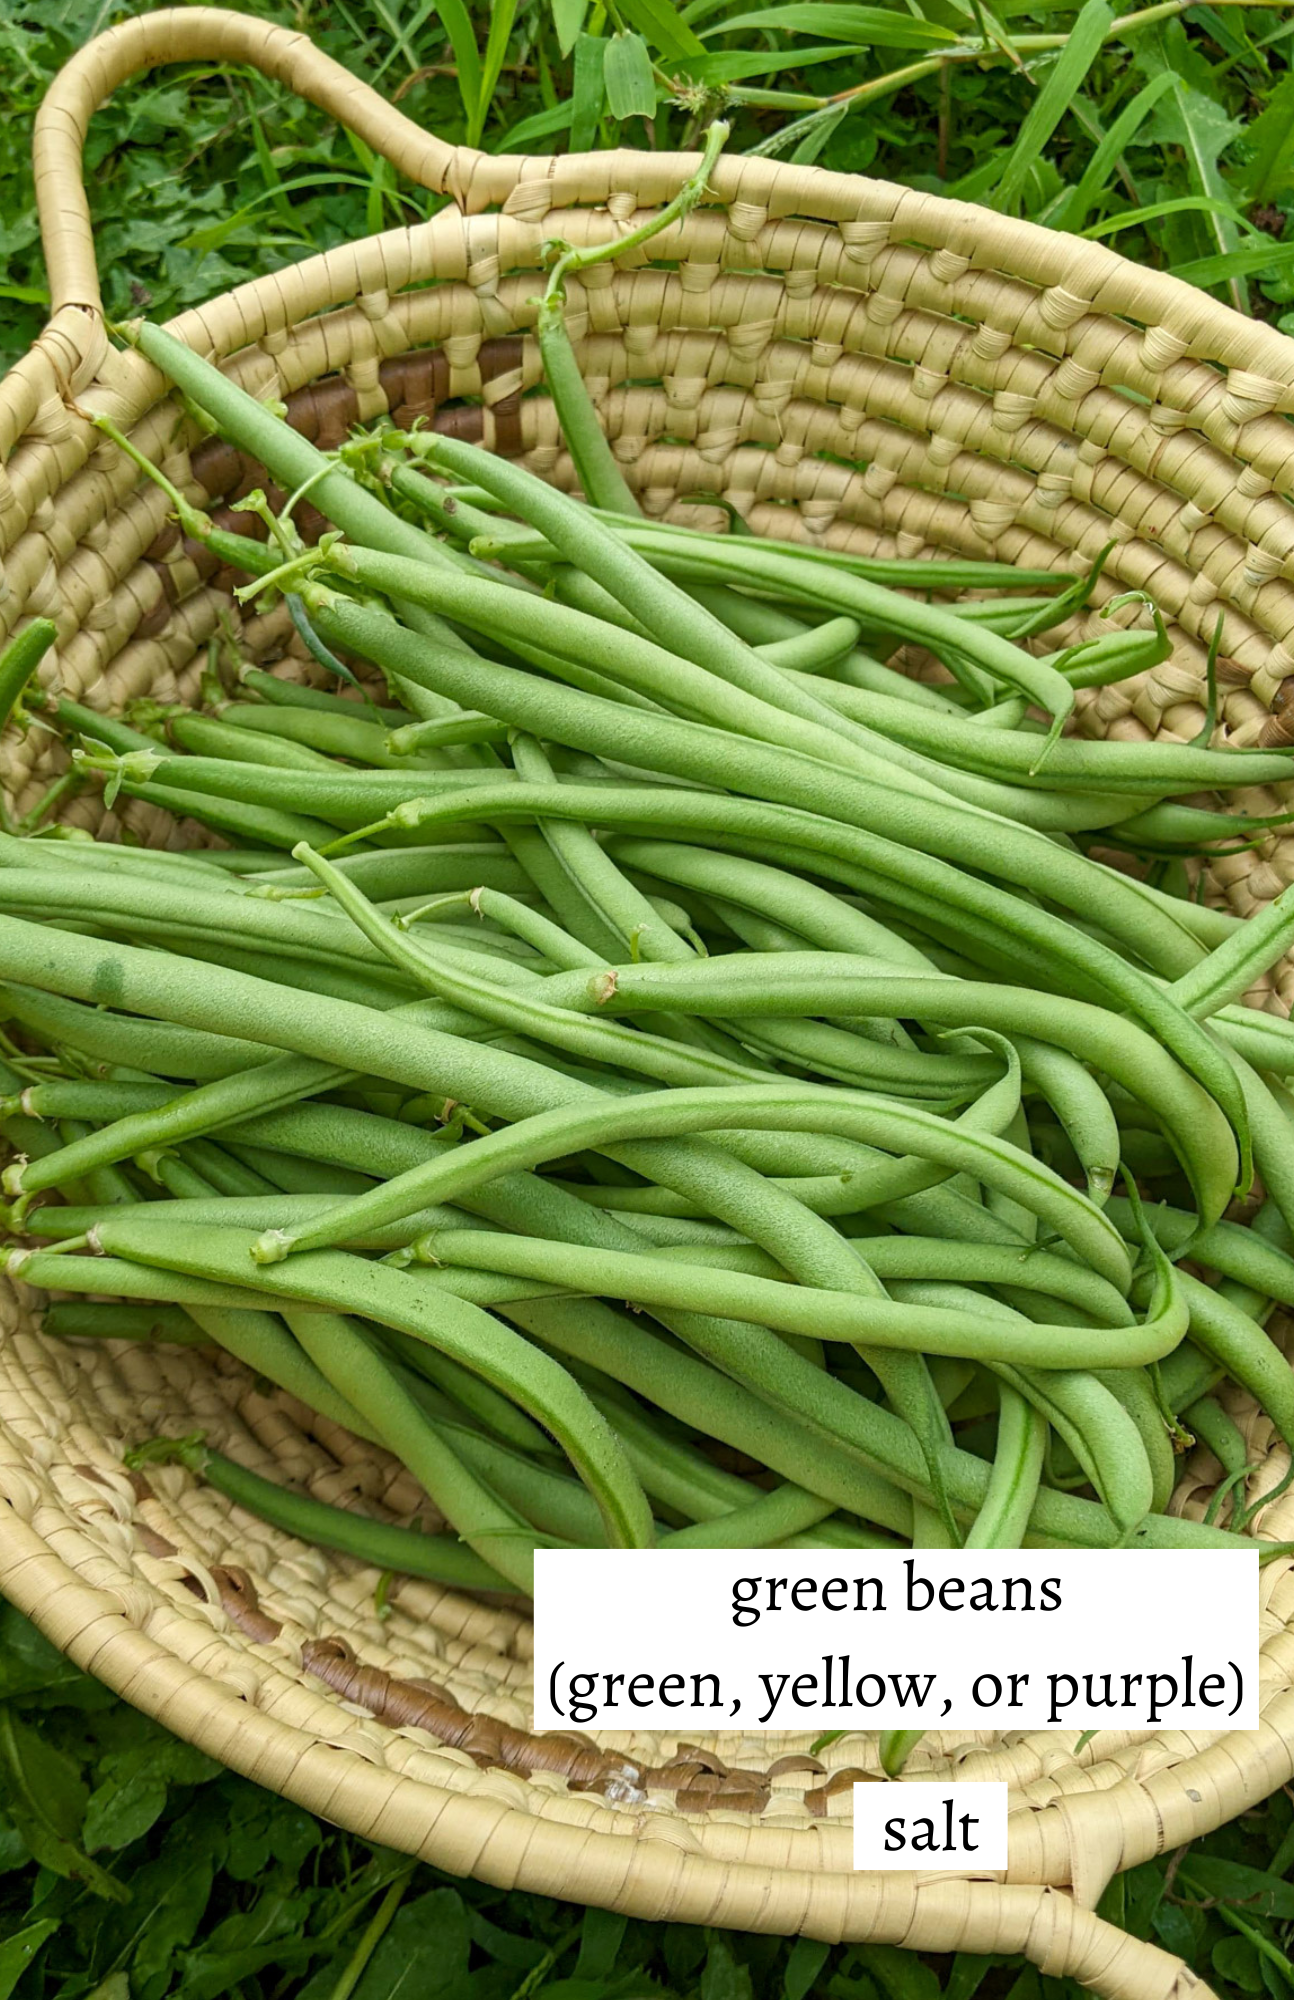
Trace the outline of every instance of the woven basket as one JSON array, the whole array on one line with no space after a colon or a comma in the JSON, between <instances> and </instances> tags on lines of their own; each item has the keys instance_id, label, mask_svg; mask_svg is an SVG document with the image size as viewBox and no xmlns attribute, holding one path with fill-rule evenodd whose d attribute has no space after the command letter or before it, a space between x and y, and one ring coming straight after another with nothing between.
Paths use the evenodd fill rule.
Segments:
<instances>
[{"instance_id":1,"label":"woven basket","mask_svg":"<svg viewBox=\"0 0 1294 2000\"><path fill-rule=\"evenodd\" d=\"M1263 1572L1263 1723L1252 1735L1102 1733L1076 1755L1073 1734L926 1737L908 1774L1009 1781L1011 1866L1004 1876L854 1873L849 1785L877 1767L873 1738L852 1735L814 1760L804 1736L538 1738L530 1733L527 1621L421 1584L402 1585L385 1620L374 1609L375 1574L270 1532L174 1467L131 1479L121 1453L142 1435L202 1428L244 1463L389 1518L431 1518L403 1470L212 1354L45 1342L32 1326L30 1292L0 1297L0 1588L76 1661L213 1756L352 1830L467 1875L654 1917L942 1951L1019 1952L1116 2000L1208 1994L1188 1969L1094 1914L1111 1876L1231 1819L1294 1775L1294 1581L1285 1562ZM1081 698L1088 734L1192 737L1203 723L1203 658L1224 611L1222 722L1233 743L1286 741L1294 649L1294 344L1178 283L1077 239L862 178L730 157L719 164L708 204L642 254L588 271L572 298L572 333L619 458L649 511L704 522L688 494L724 494L757 530L888 555L951 550L1036 565L1117 544L1101 592L1146 587L1172 623L1175 658L1152 676ZM544 240L600 241L675 192L692 159L618 152L568 158L494 158L443 146L295 34L233 13L195 8L135 19L95 40L55 80L38 122L35 162L53 305L47 332L0 386L0 634L38 612L58 619L61 641L45 672L92 705L192 692L221 619L248 656L304 673L278 618L241 618L225 579L165 521L165 502L83 418L109 410L193 497L228 504L259 478L237 452L187 431L157 374L106 338L79 165L89 116L132 74L180 59L252 64L341 118L414 181L454 197L429 224L368 239L270 275L173 322L175 331L329 447L380 411L430 420L572 484L530 331ZM1215 891L1243 913L1294 879L1294 840L1276 841L1216 868ZM6 792L21 810L59 769L48 738L35 730L0 750ZM137 803L110 814L86 795L65 808L76 824L166 843L176 829ZM1230 1406L1273 1486L1287 1463L1262 1416L1236 1396ZM1201 1451L1187 1463L1176 1506L1201 1514L1220 1469ZM1294 1493L1268 1510L1261 1533L1294 1539Z\"/></svg>"}]
</instances>

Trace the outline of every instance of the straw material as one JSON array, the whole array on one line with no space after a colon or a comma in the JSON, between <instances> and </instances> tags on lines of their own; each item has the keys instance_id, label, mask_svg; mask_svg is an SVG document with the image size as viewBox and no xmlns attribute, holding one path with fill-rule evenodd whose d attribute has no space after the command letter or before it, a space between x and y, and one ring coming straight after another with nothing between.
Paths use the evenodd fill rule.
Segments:
<instances>
[{"instance_id":1,"label":"straw material","mask_svg":"<svg viewBox=\"0 0 1294 2000\"><path fill-rule=\"evenodd\" d=\"M806 1735L534 1737L529 1723L529 1626L519 1613L405 1582L379 1618L375 1573L267 1530L177 1467L127 1475L122 1453L143 1436L200 1429L245 1464L385 1519L434 1519L405 1471L211 1352L43 1340L27 1289L0 1293L0 1589L79 1663L216 1757L334 1821L454 1871L654 1917L942 1951L1016 1951L1115 2000L1179 2000L1208 1991L1181 1963L1094 1915L1110 1877L1230 1819L1294 1776L1294 1575L1283 1561L1263 1571L1262 1726L1251 1735L1103 1732L1077 1752L1072 1733L926 1737L907 1775L1008 1780L1011 1863L1005 1877L853 1872L850 1784L877 1769L874 1738L853 1734L812 1758ZM707 205L642 251L571 281L571 332L618 457L649 513L704 524L722 517L681 495L720 494L759 532L890 556L953 551L1034 565L1090 558L1115 541L1097 600L1145 588L1169 618L1175 657L1150 676L1079 698L1088 735L1193 738L1205 721L1204 656L1223 615L1219 728L1235 744L1294 741L1294 344L1180 284L1083 241L882 183L746 158L721 160ZM695 162L691 156L491 157L444 147L303 39L254 18L197 7L134 19L95 40L55 80L37 125L37 176L53 304L48 330L0 386L0 640L32 614L59 621L42 677L99 709L194 692L212 635L291 675L310 671L281 615L250 617L85 413L110 412L187 492L225 519L260 471L185 423L153 369L106 339L79 162L89 116L130 75L173 60L253 63L342 119L415 181L453 197L432 221L309 259L181 316L172 329L328 447L380 412L431 421L573 485L531 333L544 241L603 242L670 197ZM1214 895L1246 914L1294 879L1294 840L1275 837L1213 869ZM60 753L36 730L0 747L3 789L20 812L58 775ZM88 794L65 805L69 823L159 843L201 836L131 802L109 813ZM1265 1418L1236 1394L1231 1405L1270 1491L1288 1466ZM1221 1469L1202 1449L1187 1461L1174 1505L1201 1516ZM1294 1540L1294 1493L1259 1517L1263 1536ZM1294 995L1289 971L1261 1003L1283 1009ZM1064 637L1108 630L1089 610ZM1241 805L1268 812L1280 799L1256 790Z\"/></svg>"}]
</instances>

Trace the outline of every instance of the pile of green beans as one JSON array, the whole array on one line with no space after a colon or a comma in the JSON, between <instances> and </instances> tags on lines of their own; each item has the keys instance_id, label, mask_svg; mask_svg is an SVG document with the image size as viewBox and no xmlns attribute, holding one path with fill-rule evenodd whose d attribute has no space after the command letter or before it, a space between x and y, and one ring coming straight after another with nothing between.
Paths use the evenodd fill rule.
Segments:
<instances>
[{"instance_id":1,"label":"pile of green beans","mask_svg":"<svg viewBox=\"0 0 1294 2000\"><path fill-rule=\"evenodd\" d=\"M1294 890L1245 924L1198 900L1200 858L1258 840L1283 814L1225 810L1225 795L1287 785L1289 752L1060 738L1078 689L1143 672L1167 656L1160 619L1070 646L1055 639L1097 580L960 561L891 562L644 521L595 425L549 309L544 347L584 501L453 438L383 426L327 456L164 332L138 328L137 346L290 501L240 500L265 537L232 534L167 486L181 528L246 577L246 598L280 591L325 674L341 665L354 688L299 687L255 667L208 682L205 709L148 704L113 719L63 700L43 718L66 737L77 782L158 805L223 845L156 848L87 839L47 821L0 831L0 974L10 1273L52 1295L44 1325L60 1337L220 1345L321 1416L393 1451L421 1482L445 1529L416 1533L279 1488L192 1438L139 1440L293 1534L460 1590L530 1593L536 1547L1224 1547L1252 1528L1248 1452L1228 1399L1243 1390L1294 1451L1294 1377L1265 1325L1294 1295L1294 1027L1239 1003L1294 943ZM1173 1512L1176 1459L1200 1438L1225 1472L1213 1518ZM309 548L291 521L304 492L333 529ZM947 671L919 684L891 662L916 645ZM29 640L0 689L25 680L38 641Z\"/></svg>"}]
</instances>

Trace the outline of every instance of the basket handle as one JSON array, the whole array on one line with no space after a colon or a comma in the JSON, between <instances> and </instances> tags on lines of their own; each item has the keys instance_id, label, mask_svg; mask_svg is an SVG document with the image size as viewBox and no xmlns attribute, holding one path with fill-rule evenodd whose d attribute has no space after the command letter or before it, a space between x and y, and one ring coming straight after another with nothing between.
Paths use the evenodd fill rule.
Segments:
<instances>
[{"instance_id":1,"label":"basket handle","mask_svg":"<svg viewBox=\"0 0 1294 2000\"><path fill-rule=\"evenodd\" d=\"M317 48L305 35L222 7L173 7L133 18L96 37L66 63L49 88L36 118L33 144L36 196L51 295L51 317L70 305L102 317L102 302L83 172L83 149L90 118L125 80L165 64L201 60L250 66L292 89L337 119L411 180L439 193L455 192L485 155L446 145L390 106L379 94Z\"/></svg>"}]
</instances>

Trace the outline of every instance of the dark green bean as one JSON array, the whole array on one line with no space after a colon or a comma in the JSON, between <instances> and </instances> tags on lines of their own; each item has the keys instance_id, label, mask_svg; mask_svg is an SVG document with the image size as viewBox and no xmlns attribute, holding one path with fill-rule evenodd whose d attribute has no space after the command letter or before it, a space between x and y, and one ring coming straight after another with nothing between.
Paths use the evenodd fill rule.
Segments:
<instances>
[{"instance_id":1,"label":"dark green bean","mask_svg":"<svg viewBox=\"0 0 1294 2000\"><path fill-rule=\"evenodd\" d=\"M30 619L0 652L0 732L7 726L38 666L58 636L57 626L51 619L38 616Z\"/></svg>"},{"instance_id":2,"label":"dark green bean","mask_svg":"<svg viewBox=\"0 0 1294 2000\"><path fill-rule=\"evenodd\" d=\"M433 1534L371 1518L282 1487L221 1454L199 1437L175 1440L160 1440L132 1452L131 1463L140 1467L175 1460L246 1511L307 1543L339 1551L377 1569L415 1576L467 1591L508 1591L514 1585L451 1535Z\"/></svg>"}]
</instances>

